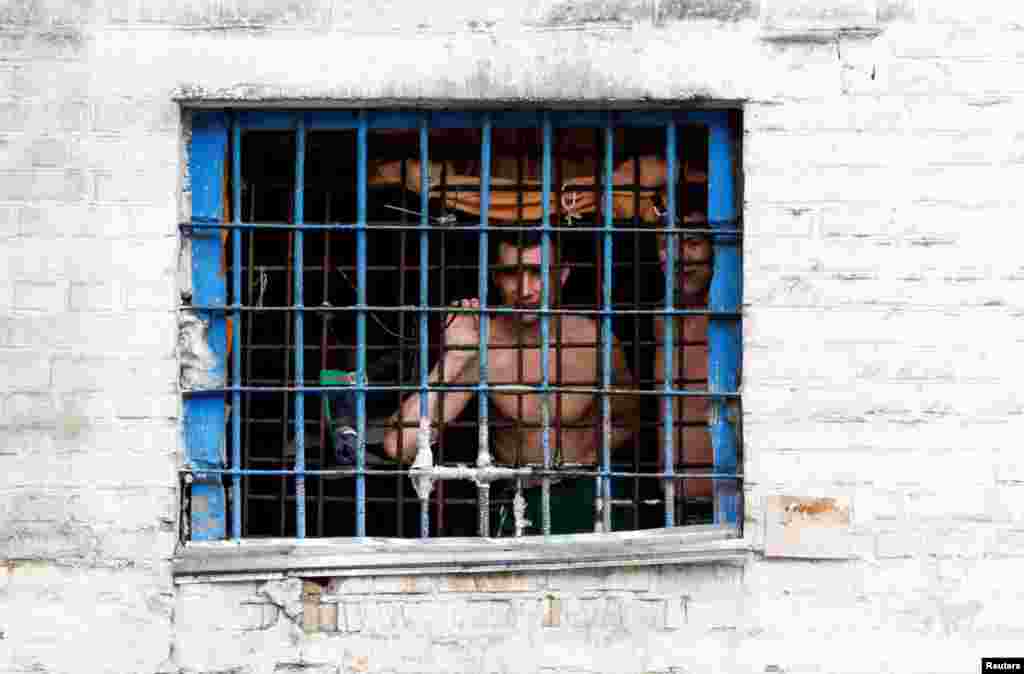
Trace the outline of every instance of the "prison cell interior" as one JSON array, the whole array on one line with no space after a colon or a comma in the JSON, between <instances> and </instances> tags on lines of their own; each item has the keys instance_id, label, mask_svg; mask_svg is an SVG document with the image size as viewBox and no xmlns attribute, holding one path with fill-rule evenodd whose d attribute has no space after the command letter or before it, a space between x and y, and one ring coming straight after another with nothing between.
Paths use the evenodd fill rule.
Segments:
<instances>
[{"instance_id":1,"label":"prison cell interior","mask_svg":"<svg viewBox=\"0 0 1024 674\"><path fill-rule=\"evenodd\" d=\"M195 113L192 145L193 219L185 229L193 245L194 293L189 308L209 317L213 347L224 362L225 387L185 392L191 502L200 497L208 512L192 507L192 537L220 538L215 512L230 513L230 536L458 536L504 534L515 507L515 488L528 473L543 479L543 520L534 530L550 532L550 488L568 472L557 464L561 449L560 392L581 387L562 378L560 312L580 312L599 323L599 378L591 384L604 420L609 419L611 335L622 345L642 403L628 443L612 454L604 426L599 465L570 467L584 479L593 479L597 529L641 529L737 518L738 263L738 241L732 184L735 122L728 114L452 114L366 113ZM407 394L426 390L427 371L445 352L444 327L451 300L479 295L489 315L502 310L488 270L489 238L499 228L540 229L560 258L544 245L542 267L565 265L572 270L556 304L546 283L541 314L542 341L557 356L529 392L550 391L555 403L545 411L543 465L512 464L506 478L493 483L462 479L433 479L427 499L420 498L411 468L379 459L373 450L389 414ZM438 435L431 458L436 466L478 465L490 456L487 435L517 423L494 414L488 396L523 383L523 358L515 381L481 380L473 403ZM686 310L678 306L674 274L661 275L655 239L693 233L712 235L716 259L709 306ZM662 376L707 339L686 340L672 319L664 322L662 373L657 373L654 320L665 315L705 317L720 343L707 379ZM353 466L337 461L338 389L352 403ZM667 425L720 436L712 457L674 441L690 435L658 432ZM682 415L683 403L706 401L709 418L715 404L730 415L725 430ZM683 227L680 214L698 213L707 224Z\"/></svg>"}]
</instances>

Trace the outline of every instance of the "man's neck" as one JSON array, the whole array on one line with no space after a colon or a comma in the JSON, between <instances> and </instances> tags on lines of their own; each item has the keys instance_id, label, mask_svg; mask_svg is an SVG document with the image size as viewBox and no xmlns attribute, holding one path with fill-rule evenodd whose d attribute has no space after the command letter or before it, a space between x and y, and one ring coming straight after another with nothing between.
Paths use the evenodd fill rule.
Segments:
<instances>
[{"instance_id":1,"label":"man's neck","mask_svg":"<svg viewBox=\"0 0 1024 674\"><path fill-rule=\"evenodd\" d=\"M518 320L516 314L499 315L498 322L506 336L512 340L520 341L524 344L539 344L540 340L541 324L540 316L536 321L525 323ZM549 334L553 341L557 315L549 321Z\"/></svg>"}]
</instances>

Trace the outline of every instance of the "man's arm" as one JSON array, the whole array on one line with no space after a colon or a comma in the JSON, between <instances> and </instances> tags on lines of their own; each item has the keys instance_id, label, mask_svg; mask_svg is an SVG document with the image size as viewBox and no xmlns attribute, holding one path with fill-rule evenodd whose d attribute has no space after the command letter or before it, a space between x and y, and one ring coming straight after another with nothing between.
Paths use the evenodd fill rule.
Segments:
<instances>
[{"instance_id":1,"label":"man's arm","mask_svg":"<svg viewBox=\"0 0 1024 674\"><path fill-rule=\"evenodd\" d=\"M461 348L444 353L431 371L428 382L434 384L441 382L448 384L476 384L478 377L478 327L479 316L471 314L456 314L447 327L445 333L447 345ZM420 422L420 404L421 394L417 392L407 397L398 411L389 418L384 440L384 451L388 457L407 463L413 463L417 452L417 438ZM431 390L427 395L427 411L432 427L449 422L462 412L473 395L472 391L446 392L443 397L444 403L441 410L441 393ZM475 300L461 300L458 305L464 308L479 307Z\"/></svg>"},{"instance_id":2,"label":"man's arm","mask_svg":"<svg viewBox=\"0 0 1024 674\"><path fill-rule=\"evenodd\" d=\"M624 444L634 435L634 423L639 416L641 403L639 395L617 395L611 397L612 431L612 436L610 445L612 450ZM625 354L618 340L613 335L612 372L612 382L614 387L620 389L635 389L635 381L629 369Z\"/></svg>"}]
</instances>

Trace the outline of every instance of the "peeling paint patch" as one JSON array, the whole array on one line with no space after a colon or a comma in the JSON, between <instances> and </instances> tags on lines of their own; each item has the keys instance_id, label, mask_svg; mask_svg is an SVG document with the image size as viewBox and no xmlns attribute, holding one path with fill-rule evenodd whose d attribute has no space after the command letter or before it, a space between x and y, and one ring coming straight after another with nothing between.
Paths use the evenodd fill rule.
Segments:
<instances>
[{"instance_id":1,"label":"peeling paint patch","mask_svg":"<svg viewBox=\"0 0 1024 674\"><path fill-rule=\"evenodd\" d=\"M764 43L780 47L805 45L809 46L832 45L837 44L841 41L870 41L880 36L883 32L881 28L870 26L849 26L837 28L768 29L763 32L759 39Z\"/></svg>"},{"instance_id":2,"label":"peeling paint patch","mask_svg":"<svg viewBox=\"0 0 1024 674\"><path fill-rule=\"evenodd\" d=\"M119 19L123 21L135 17L146 22L156 22L172 26L177 30L193 32L268 32L276 26L293 25L328 28L335 22L336 4L319 0L284 0L277 2L267 2L263 0L238 0L234 2L180 3L142 3L136 12L123 11ZM343 16L347 13L343 10L339 14Z\"/></svg>"},{"instance_id":3,"label":"peeling paint patch","mask_svg":"<svg viewBox=\"0 0 1024 674\"><path fill-rule=\"evenodd\" d=\"M182 311L179 318L179 337L178 344L180 368L180 384L184 390L199 390L209 388L216 388L224 385L223 371L217 367L217 359L208 341L209 323L193 311Z\"/></svg>"},{"instance_id":4,"label":"peeling paint patch","mask_svg":"<svg viewBox=\"0 0 1024 674\"><path fill-rule=\"evenodd\" d=\"M876 13L879 22L889 22L899 20L912 21L915 17L915 13L913 3L909 0L879 0Z\"/></svg>"},{"instance_id":5,"label":"peeling paint patch","mask_svg":"<svg viewBox=\"0 0 1024 674\"><path fill-rule=\"evenodd\" d=\"M258 589L257 594L265 597L286 615L291 622L301 626L303 610L303 581L297 578L289 578L291 579L270 581L264 584Z\"/></svg>"},{"instance_id":6,"label":"peeling paint patch","mask_svg":"<svg viewBox=\"0 0 1024 674\"><path fill-rule=\"evenodd\" d=\"M562 2L555 5L541 21L541 25L552 27L603 24L608 25L633 23L652 20L656 23L667 21L703 20L734 21L758 16L758 8L755 0L590 0L583 2Z\"/></svg>"},{"instance_id":7,"label":"peeling paint patch","mask_svg":"<svg viewBox=\"0 0 1024 674\"><path fill-rule=\"evenodd\" d=\"M70 25L62 25L50 30L44 31L38 34L38 39L45 44L57 49L69 49L74 52L79 52L84 46L86 42L86 36L77 27Z\"/></svg>"},{"instance_id":8,"label":"peeling paint patch","mask_svg":"<svg viewBox=\"0 0 1024 674\"><path fill-rule=\"evenodd\" d=\"M552 27L557 26L614 23L630 23L648 18L651 12L649 3L642 0L586 0L582 2L562 2L555 5L542 20L541 24Z\"/></svg>"},{"instance_id":9,"label":"peeling paint patch","mask_svg":"<svg viewBox=\"0 0 1024 674\"><path fill-rule=\"evenodd\" d=\"M275 665L274 672L289 673L287 672L307 674L338 674L340 670L337 665L322 663L316 663L300 661L298 662L289 662L279 663Z\"/></svg>"},{"instance_id":10,"label":"peeling paint patch","mask_svg":"<svg viewBox=\"0 0 1024 674\"><path fill-rule=\"evenodd\" d=\"M849 501L844 497L826 497L810 498L787 496L767 496L765 503L765 557L828 559L846 559L853 556L849 533L851 519Z\"/></svg>"},{"instance_id":11,"label":"peeling paint patch","mask_svg":"<svg viewBox=\"0 0 1024 674\"><path fill-rule=\"evenodd\" d=\"M658 4L656 21L673 20L688 20L707 19L728 22L733 22L748 18L756 18L760 10L753 0L664 0Z\"/></svg>"}]
</instances>

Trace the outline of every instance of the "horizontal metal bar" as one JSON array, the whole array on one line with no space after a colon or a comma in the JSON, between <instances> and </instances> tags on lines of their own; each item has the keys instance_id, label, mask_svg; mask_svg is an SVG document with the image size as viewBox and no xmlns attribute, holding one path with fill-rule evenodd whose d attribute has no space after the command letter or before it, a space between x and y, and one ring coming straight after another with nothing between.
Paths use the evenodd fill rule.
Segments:
<instances>
[{"instance_id":1,"label":"horizontal metal bar","mask_svg":"<svg viewBox=\"0 0 1024 674\"><path fill-rule=\"evenodd\" d=\"M475 223L460 225L426 225L410 223L406 224L396 221L371 221L366 224L350 223L314 223L301 225L302 230L359 231L363 230L446 231L532 231L537 229L536 223L530 222L520 225L489 224ZM700 235L714 238L735 239L742 231L739 220L727 223L737 228L732 231L727 231L706 227L681 227L663 228L655 225L636 227L633 218L613 221L612 233L665 233L669 232ZM179 223L179 229L184 231L193 230L208 230L257 229L288 231L298 229L298 225L283 223L248 223L199 222L195 223ZM572 226L552 226L547 229L552 232L605 232L606 228L598 226L574 225ZM615 223L629 223L621 226Z\"/></svg>"},{"instance_id":2,"label":"horizontal metal bar","mask_svg":"<svg viewBox=\"0 0 1024 674\"><path fill-rule=\"evenodd\" d=\"M705 126L727 120L728 109L716 110L678 110L678 101L664 102L676 109L650 109L638 112L635 107L651 107L651 101L623 101L616 104L617 110L610 110L610 106L592 107L588 110L578 102L566 103L566 108L527 111L495 110L492 102L481 103L476 109L457 112L443 109L451 105L450 101L438 100L432 105L427 101L417 102L430 109L425 112L428 129L453 128L475 129L482 127L486 115L494 128L541 129L545 112L553 128L580 128L601 127L609 122L609 114L615 126L634 127L659 127L671 122ZM284 110L247 110L239 112L239 123L242 131L294 131L298 117L302 115L309 131L355 131L359 124L358 114L366 107L341 110L315 110L299 112ZM424 110L385 109L367 111L367 127L371 130L417 130L424 114ZM202 102L223 109L229 101L211 101ZM380 101L368 102L367 106L380 107ZM471 107L464 100L459 107ZM301 101L302 107L308 107L308 101Z\"/></svg>"},{"instance_id":3,"label":"horizontal metal bar","mask_svg":"<svg viewBox=\"0 0 1024 674\"><path fill-rule=\"evenodd\" d=\"M503 314L598 316L623 316L636 315L659 316L669 315L684 316L707 316L720 319L739 319L743 316L740 312L718 311L699 309L593 309L555 309L496 307L467 308L451 306L420 307L416 305L392 306L383 305L313 306L268 306L236 305L191 304L179 306L179 310L198 311L309 312L334 312L351 313L364 311L373 312L426 312L430 313Z\"/></svg>"},{"instance_id":4,"label":"horizontal metal bar","mask_svg":"<svg viewBox=\"0 0 1024 674\"><path fill-rule=\"evenodd\" d=\"M490 470L508 474L495 479L513 479L517 477L593 477L671 479L675 480L709 478L740 480L744 478L743 474L724 474L704 472L697 473L631 472L609 471L578 469L546 470L529 466L519 468L498 466L492 466ZM443 469L442 474L452 476L439 479L475 479L465 472L481 470L467 465L439 465L429 469L334 469L310 469L302 471L301 474L312 476L335 476L380 475L384 476L405 475L416 477L429 474L431 470ZM200 475L281 476L291 476L300 474L296 469L265 469L197 468L183 467L178 470L179 474ZM473 499L466 502L475 504L477 500Z\"/></svg>"},{"instance_id":5,"label":"horizontal metal bar","mask_svg":"<svg viewBox=\"0 0 1024 674\"><path fill-rule=\"evenodd\" d=\"M471 391L476 392L485 391L495 393L522 394L549 393L581 394L592 395L596 394L621 395L656 396L667 395L679 397L701 397L719 399L739 398L739 392L717 392L685 390L654 390L610 388L566 386L544 389L539 385L506 385L502 384L472 385L447 384L443 386L431 385L427 387L427 391L446 392ZM401 385L368 385L362 386L353 384L342 386L279 386L269 387L233 386L182 390L183 395L203 395L236 391L247 392L267 392L271 393L284 392L336 392L340 390L387 391L419 391L423 390L419 384Z\"/></svg>"},{"instance_id":6,"label":"horizontal metal bar","mask_svg":"<svg viewBox=\"0 0 1024 674\"><path fill-rule=\"evenodd\" d=\"M479 267L474 264L451 264L443 265L435 264L424 267L429 271L476 271ZM592 262L575 262L549 265L551 269L569 268L574 269L589 269L596 268L597 264ZM390 273L400 271L401 264L391 264L389 265L367 265L367 271L386 272ZM288 268L284 265L253 265L251 269L273 273L286 273ZM340 272L355 272L355 266L339 264L329 267L328 271L332 270ZM639 264L640 268L660 269L661 263L656 260L649 260ZM631 262L617 262L613 264L616 269L625 268L637 269L638 265ZM324 267L317 265L304 265L304 272L322 272ZM417 265L406 265L405 269L410 273L422 269ZM500 267L504 269L517 269L517 265L509 265ZM244 271L249 271L250 267L244 264L239 268ZM523 264L523 269L530 269L534 266ZM561 306L572 307L570 303ZM495 264L492 269L498 268Z\"/></svg>"}]
</instances>

